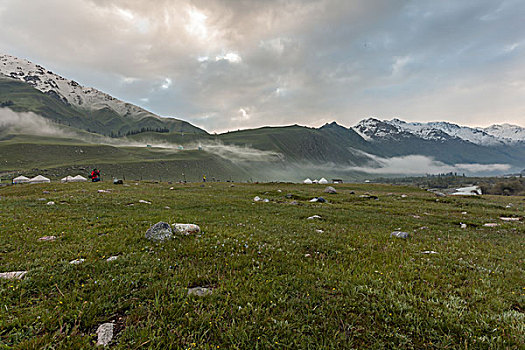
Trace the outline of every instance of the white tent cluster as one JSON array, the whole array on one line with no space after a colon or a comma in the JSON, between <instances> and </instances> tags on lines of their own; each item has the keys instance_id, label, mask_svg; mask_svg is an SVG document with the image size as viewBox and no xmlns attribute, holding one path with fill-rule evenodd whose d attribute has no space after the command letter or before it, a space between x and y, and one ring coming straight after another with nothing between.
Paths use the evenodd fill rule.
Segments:
<instances>
[{"instance_id":1,"label":"white tent cluster","mask_svg":"<svg viewBox=\"0 0 525 350\"><path fill-rule=\"evenodd\" d=\"M67 176L61 179L62 184L63 183L72 182L86 182L87 180L88 179L80 175L76 175L78 176Z\"/></svg>"},{"instance_id":2,"label":"white tent cluster","mask_svg":"<svg viewBox=\"0 0 525 350\"><path fill-rule=\"evenodd\" d=\"M303 182L303 184L328 184L328 181L324 178L319 179L321 180L314 179L316 180L312 180L308 178L306 178Z\"/></svg>"},{"instance_id":3,"label":"white tent cluster","mask_svg":"<svg viewBox=\"0 0 525 350\"><path fill-rule=\"evenodd\" d=\"M50 179L40 175L37 176L32 178L31 179L24 176L20 176L13 179L13 184L30 183L30 184L45 183L50 183Z\"/></svg>"}]
</instances>

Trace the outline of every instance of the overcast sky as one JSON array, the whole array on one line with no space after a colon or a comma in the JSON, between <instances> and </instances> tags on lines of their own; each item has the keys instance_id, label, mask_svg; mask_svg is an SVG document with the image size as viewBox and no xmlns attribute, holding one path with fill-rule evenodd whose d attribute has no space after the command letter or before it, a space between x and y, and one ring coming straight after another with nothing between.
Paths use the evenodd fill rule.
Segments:
<instances>
[{"instance_id":1,"label":"overcast sky","mask_svg":"<svg viewBox=\"0 0 525 350\"><path fill-rule=\"evenodd\" d=\"M222 131L269 125L297 124L315 126L334 120L348 127L369 116L385 119L396 117L409 121L445 120L465 125L480 126L506 122L525 126L525 1L521 0L221 0L0 0L0 51L32 61L87 86L92 86L121 99L134 103L160 115L179 117L211 131Z\"/></svg>"}]
</instances>

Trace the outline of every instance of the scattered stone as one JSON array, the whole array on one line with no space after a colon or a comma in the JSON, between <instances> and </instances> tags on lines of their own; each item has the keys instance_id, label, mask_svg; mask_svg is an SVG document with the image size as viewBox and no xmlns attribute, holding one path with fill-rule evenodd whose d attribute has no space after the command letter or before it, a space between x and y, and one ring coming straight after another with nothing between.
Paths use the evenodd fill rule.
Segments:
<instances>
[{"instance_id":1,"label":"scattered stone","mask_svg":"<svg viewBox=\"0 0 525 350\"><path fill-rule=\"evenodd\" d=\"M317 202L318 200L318 198L316 197L314 198L313 198L308 202Z\"/></svg>"},{"instance_id":2,"label":"scattered stone","mask_svg":"<svg viewBox=\"0 0 525 350\"><path fill-rule=\"evenodd\" d=\"M401 197L402 198L406 198L409 197L405 194L402 194Z\"/></svg>"},{"instance_id":3,"label":"scattered stone","mask_svg":"<svg viewBox=\"0 0 525 350\"><path fill-rule=\"evenodd\" d=\"M376 200L380 199L376 196L374 195L365 194L358 196L361 198L372 199Z\"/></svg>"},{"instance_id":4,"label":"scattered stone","mask_svg":"<svg viewBox=\"0 0 525 350\"><path fill-rule=\"evenodd\" d=\"M468 213L465 211L460 214L464 215L467 215Z\"/></svg>"},{"instance_id":5,"label":"scattered stone","mask_svg":"<svg viewBox=\"0 0 525 350\"><path fill-rule=\"evenodd\" d=\"M174 190L174 187L170 187L169 190Z\"/></svg>"},{"instance_id":6,"label":"scattered stone","mask_svg":"<svg viewBox=\"0 0 525 350\"><path fill-rule=\"evenodd\" d=\"M208 288L202 287L195 287L193 288L189 288L188 291L188 295L194 295L199 297L203 297L212 294L212 290Z\"/></svg>"},{"instance_id":7,"label":"scattered stone","mask_svg":"<svg viewBox=\"0 0 525 350\"><path fill-rule=\"evenodd\" d=\"M254 202L258 202L262 200L259 196L255 196L253 200Z\"/></svg>"},{"instance_id":8,"label":"scattered stone","mask_svg":"<svg viewBox=\"0 0 525 350\"><path fill-rule=\"evenodd\" d=\"M98 327L96 332L98 337L96 345L103 346L108 346L111 341L112 341L113 337L114 327L114 323L103 323Z\"/></svg>"},{"instance_id":9,"label":"scattered stone","mask_svg":"<svg viewBox=\"0 0 525 350\"><path fill-rule=\"evenodd\" d=\"M400 231L393 231L390 236L393 237L404 239L407 239L409 237L409 233Z\"/></svg>"},{"instance_id":10,"label":"scattered stone","mask_svg":"<svg viewBox=\"0 0 525 350\"><path fill-rule=\"evenodd\" d=\"M495 227L499 226L499 224L495 223L486 223L482 226L487 227Z\"/></svg>"},{"instance_id":11,"label":"scattered stone","mask_svg":"<svg viewBox=\"0 0 525 350\"><path fill-rule=\"evenodd\" d=\"M281 193L283 191L279 189L279 190L276 191L279 193Z\"/></svg>"},{"instance_id":12,"label":"scattered stone","mask_svg":"<svg viewBox=\"0 0 525 350\"><path fill-rule=\"evenodd\" d=\"M317 200L317 202L321 203L325 203L327 201L322 197L318 197Z\"/></svg>"},{"instance_id":13,"label":"scattered stone","mask_svg":"<svg viewBox=\"0 0 525 350\"><path fill-rule=\"evenodd\" d=\"M291 194L287 194L286 193L285 198L292 199L293 197L293 195Z\"/></svg>"},{"instance_id":14,"label":"scattered stone","mask_svg":"<svg viewBox=\"0 0 525 350\"><path fill-rule=\"evenodd\" d=\"M38 198L37 201L45 201L48 199L44 198Z\"/></svg>"},{"instance_id":15,"label":"scattered stone","mask_svg":"<svg viewBox=\"0 0 525 350\"><path fill-rule=\"evenodd\" d=\"M69 262L69 263L73 265L77 265L81 264L86 260L84 259L80 258L82 259L76 259Z\"/></svg>"},{"instance_id":16,"label":"scattered stone","mask_svg":"<svg viewBox=\"0 0 525 350\"><path fill-rule=\"evenodd\" d=\"M56 240L57 237L55 236L44 236L40 238L39 237L38 241L52 241Z\"/></svg>"},{"instance_id":17,"label":"scattered stone","mask_svg":"<svg viewBox=\"0 0 525 350\"><path fill-rule=\"evenodd\" d=\"M110 191L101 189L96 192L100 193L110 193L108 192Z\"/></svg>"},{"instance_id":18,"label":"scattered stone","mask_svg":"<svg viewBox=\"0 0 525 350\"><path fill-rule=\"evenodd\" d=\"M325 188L324 193L332 194L336 194L337 192L335 188L331 186L329 186Z\"/></svg>"},{"instance_id":19,"label":"scattered stone","mask_svg":"<svg viewBox=\"0 0 525 350\"><path fill-rule=\"evenodd\" d=\"M172 209L168 206L165 206L164 209Z\"/></svg>"},{"instance_id":20,"label":"scattered stone","mask_svg":"<svg viewBox=\"0 0 525 350\"><path fill-rule=\"evenodd\" d=\"M412 217L416 219L420 219L422 217L418 215L412 215Z\"/></svg>"},{"instance_id":21,"label":"scattered stone","mask_svg":"<svg viewBox=\"0 0 525 350\"><path fill-rule=\"evenodd\" d=\"M505 207L508 209L513 207L513 205L514 204L510 203Z\"/></svg>"},{"instance_id":22,"label":"scattered stone","mask_svg":"<svg viewBox=\"0 0 525 350\"><path fill-rule=\"evenodd\" d=\"M41 193L46 194L50 194L50 191L45 190Z\"/></svg>"},{"instance_id":23,"label":"scattered stone","mask_svg":"<svg viewBox=\"0 0 525 350\"><path fill-rule=\"evenodd\" d=\"M350 191L349 194L354 195L355 193L355 191Z\"/></svg>"},{"instance_id":24,"label":"scattered stone","mask_svg":"<svg viewBox=\"0 0 525 350\"><path fill-rule=\"evenodd\" d=\"M298 202L294 200L295 201L290 202L290 205L299 205L299 202Z\"/></svg>"},{"instance_id":25,"label":"scattered stone","mask_svg":"<svg viewBox=\"0 0 525 350\"><path fill-rule=\"evenodd\" d=\"M438 254L438 252L433 251L429 250L431 251L424 251L420 254Z\"/></svg>"},{"instance_id":26,"label":"scattered stone","mask_svg":"<svg viewBox=\"0 0 525 350\"><path fill-rule=\"evenodd\" d=\"M55 202L54 201L50 201L45 204L47 205L55 205Z\"/></svg>"},{"instance_id":27,"label":"scattered stone","mask_svg":"<svg viewBox=\"0 0 525 350\"><path fill-rule=\"evenodd\" d=\"M317 215L314 215L309 217L308 216L307 220L320 219L321 219L321 216Z\"/></svg>"},{"instance_id":28,"label":"scattered stone","mask_svg":"<svg viewBox=\"0 0 525 350\"><path fill-rule=\"evenodd\" d=\"M319 229L314 230L318 233L322 234L323 232L324 234L324 231L320 229Z\"/></svg>"},{"instance_id":29,"label":"scattered stone","mask_svg":"<svg viewBox=\"0 0 525 350\"><path fill-rule=\"evenodd\" d=\"M147 231L145 235L146 238L151 240L162 241L169 239L173 237L173 232L172 228L168 223L164 222L158 222L150 227Z\"/></svg>"},{"instance_id":30,"label":"scattered stone","mask_svg":"<svg viewBox=\"0 0 525 350\"><path fill-rule=\"evenodd\" d=\"M505 221L519 221L522 219L518 217L500 217L500 220Z\"/></svg>"},{"instance_id":31,"label":"scattered stone","mask_svg":"<svg viewBox=\"0 0 525 350\"><path fill-rule=\"evenodd\" d=\"M139 200L139 203L148 204L148 205L153 204L151 202L144 200Z\"/></svg>"},{"instance_id":32,"label":"scattered stone","mask_svg":"<svg viewBox=\"0 0 525 350\"><path fill-rule=\"evenodd\" d=\"M117 260L119 257L120 256L111 256L107 258L106 261L109 262Z\"/></svg>"},{"instance_id":33,"label":"scattered stone","mask_svg":"<svg viewBox=\"0 0 525 350\"><path fill-rule=\"evenodd\" d=\"M183 224L177 223L172 225L173 231L175 233L183 234L184 235L196 234L200 232L201 232L200 228L198 225L192 224Z\"/></svg>"},{"instance_id":34,"label":"scattered stone","mask_svg":"<svg viewBox=\"0 0 525 350\"><path fill-rule=\"evenodd\" d=\"M305 255L306 258L311 257L311 254L308 253L306 254Z\"/></svg>"},{"instance_id":35,"label":"scattered stone","mask_svg":"<svg viewBox=\"0 0 525 350\"><path fill-rule=\"evenodd\" d=\"M0 279L21 279L26 275L28 271L14 271L12 272L8 272L0 273Z\"/></svg>"},{"instance_id":36,"label":"scattered stone","mask_svg":"<svg viewBox=\"0 0 525 350\"><path fill-rule=\"evenodd\" d=\"M463 223L460 223L460 227L463 229L466 229L467 228L467 224Z\"/></svg>"},{"instance_id":37,"label":"scattered stone","mask_svg":"<svg viewBox=\"0 0 525 350\"><path fill-rule=\"evenodd\" d=\"M263 202L268 203L269 201L269 199L264 199Z\"/></svg>"},{"instance_id":38,"label":"scattered stone","mask_svg":"<svg viewBox=\"0 0 525 350\"><path fill-rule=\"evenodd\" d=\"M120 185L124 184L122 179L117 179L116 177L113 181L113 184L120 184Z\"/></svg>"}]
</instances>

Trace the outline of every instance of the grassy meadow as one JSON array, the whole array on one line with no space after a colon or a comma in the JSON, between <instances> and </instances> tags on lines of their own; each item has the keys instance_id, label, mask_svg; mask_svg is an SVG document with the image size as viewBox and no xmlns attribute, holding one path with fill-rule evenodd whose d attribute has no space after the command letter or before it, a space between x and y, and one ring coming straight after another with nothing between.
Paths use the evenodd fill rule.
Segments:
<instances>
[{"instance_id":1,"label":"grassy meadow","mask_svg":"<svg viewBox=\"0 0 525 350\"><path fill-rule=\"evenodd\" d=\"M322 185L213 183L177 184L126 181L125 186L106 183L20 185L0 187L0 272L28 270L23 280L0 280L0 345L9 348L32 349L93 349L98 324L115 322L115 334L111 347L125 349L326 349L332 348L417 349L523 349L525 345L525 221L502 222L500 216L524 217L525 197L439 197L413 187L347 184L335 185L338 194L324 194ZM149 241L143 236L148 228L159 221L198 224L203 233L193 236L179 236L162 244ZM204 297L188 296L188 287L210 287L214 293ZM411 233L407 240L390 237L395 229ZM329 203L310 203L311 197L323 196ZM41 236L58 236L56 241L37 241ZM255 196L271 200L267 203L252 201ZM79 258L86 260L77 266L68 262ZM377 200L359 197L366 193L377 196ZM497 227L484 227L484 223L499 223ZM109 256L119 256L116 261L105 261ZM306 219L317 214L321 219Z\"/></svg>"}]
</instances>

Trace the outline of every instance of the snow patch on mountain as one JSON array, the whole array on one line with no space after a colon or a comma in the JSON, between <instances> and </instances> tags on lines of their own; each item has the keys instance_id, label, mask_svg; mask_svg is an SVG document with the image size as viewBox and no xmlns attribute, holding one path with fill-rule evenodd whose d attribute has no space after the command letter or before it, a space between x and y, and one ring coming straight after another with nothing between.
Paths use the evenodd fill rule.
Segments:
<instances>
[{"instance_id":1,"label":"snow patch on mountain","mask_svg":"<svg viewBox=\"0 0 525 350\"><path fill-rule=\"evenodd\" d=\"M426 140L430 140L444 142L451 139L458 139L480 145L487 146L497 146L521 142L525 142L525 128L509 124L495 125L485 129L468 127L446 122L430 122L426 123L414 122L408 122L395 118L391 120L381 120L374 118L368 118L359 122L353 129L367 140L388 139L396 139L414 136Z\"/></svg>"},{"instance_id":2,"label":"snow patch on mountain","mask_svg":"<svg viewBox=\"0 0 525 350\"><path fill-rule=\"evenodd\" d=\"M0 54L0 74L22 81L30 85L44 93L55 96L65 103L81 108L89 110L99 110L105 108L110 108L120 115L137 119L141 119L145 117L150 117L161 118L150 112L132 104L124 102L113 97L96 89L84 87L76 82L62 77L42 67L27 60L4 54Z\"/></svg>"}]
</instances>

